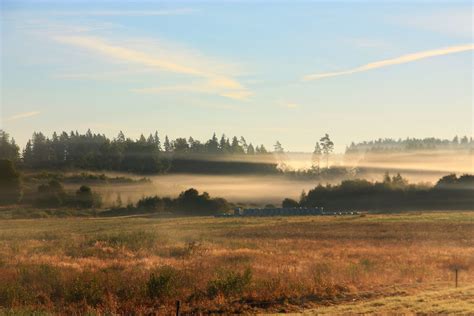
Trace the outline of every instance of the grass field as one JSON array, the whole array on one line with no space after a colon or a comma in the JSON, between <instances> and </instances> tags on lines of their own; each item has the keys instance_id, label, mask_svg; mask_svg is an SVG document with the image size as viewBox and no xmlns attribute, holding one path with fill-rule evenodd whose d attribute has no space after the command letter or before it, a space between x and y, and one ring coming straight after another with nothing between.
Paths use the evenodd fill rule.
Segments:
<instances>
[{"instance_id":1,"label":"grass field","mask_svg":"<svg viewBox=\"0 0 474 316\"><path fill-rule=\"evenodd\" d=\"M376 313L383 314L423 315L430 314L444 315L448 314L452 315L469 314L474 314L474 285L464 286L457 288L444 288L438 285L414 290L404 289L399 292L389 296L366 301L362 300L358 300L348 303L335 304L331 306L325 306L304 312L303 315L311 315L326 314L330 315L339 314L372 314Z\"/></svg>"},{"instance_id":2,"label":"grass field","mask_svg":"<svg viewBox=\"0 0 474 316\"><path fill-rule=\"evenodd\" d=\"M176 300L180 300L183 312L207 312L226 313L237 312L260 313L301 312L309 313L392 312L444 312L465 313L474 312L472 299L474 276L474 212L431 212L337 217L213 218L209 217L181 218L132 217L122 218L72 218L13 220L0 220L0 303L3 313L28 314L32 311L59 314L125 314L168 313L173 312ZM459 267L459 289L454 289L454 266ZM436 298L440 300L437 308L430 302Z\"/></svg>"}]
</instances>

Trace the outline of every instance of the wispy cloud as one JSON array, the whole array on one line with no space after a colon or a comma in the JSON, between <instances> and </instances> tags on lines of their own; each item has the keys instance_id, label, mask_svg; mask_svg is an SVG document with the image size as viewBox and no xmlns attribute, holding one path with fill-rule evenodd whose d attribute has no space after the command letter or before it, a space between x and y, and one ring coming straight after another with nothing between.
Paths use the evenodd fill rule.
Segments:
<instances>
[{"instance_id":1,"label":"wispy cloud","mask_svg":"<svg viewBox=\"0 0 474 316\"><path fill-rule=\"evenodd\" d=\"M35 116L40 114L42 112L36 111L32 111L30 112L26 112L17 114L9 117L4 120L6 121L14 121L30 117Z\"/></svg>"},{"instance_id":2,"label":"wispy cloud","mask_svg":"<svg viewBox=\"0 0 474 316\"><path fill-rule=\"evenodd\" d=\"M130 76L150 73L153 70L147 69L133 69L135 70L129 69L131 70L112 71L106 72L104 71L98 72L82 73L84 72L76 73L65 73L54 75L53 77L58 79L75 80L84 80L107 81L114 81L119 79L125 76Z\"/></svg>"},{"instance_id":3,"label":"wispy cloud","mask_svg":"<svg viewBox=\"0 0 474 316\"><path fill-rule=\"evenodd\" d=\"M205 67L207 61L200 61L193 58L187 58L181 51L162 51L156 55L151 54L138 49L128 47L125 45L118 45L110 43L101 38L86 36L56 36L55 40L62 43L68 44L87 49L98 54L117 60L142 66L151 69L179 74L183 74L192 77L205 79L205 82L200 85L182 86L154 89L136 89L136 92L151 92L155 93L174 90L176 91L185 90L195 92L215 93L218 95L235 99L243 99L252 94L234 78L226 74L217 73L214 69L209 69Z\"/></svg>"},{"instance_id":4,"label":"wispy cloud","mask_svg":"<svg viewBox=\"0 0 474 316\"><path fill-rule=\"evenodd\" d=\"M227 89L218 85L207 83L203 84L178 85L170 86L157 87L149 88L144 88L132 89L131 91L136 93L149 94L159 94L164 93L185 92L194 93L213 94L220 95L220 96L238 100L244 100L248 98L251 94L248 90L239 90Z\"/></svg>"},{"instance_id":5,"label":"wispy cloud","mask_svg":"<svg viewBox=\"0 0 474 316\"><path fill-rule=\"evenodd\" d=\"M404 64L428 58L474 50L474 44L470 43L472 44L461 45L426 51L409 54L400 56L395 58L378 61L366 64L352 69L334 72L322 73L311 74L304 77L304 80L316 80L325 78L352 74L362 72L394 65Z\"/></svg>"},{"instance_id":6,"label":"wispy cloud","mask_svg":"<svg viewBox=\"0 0 474 316\"><path fill-rule=\"evenodd\" d=\"M159 10L109 10L87 11L50 11L45 13L50 15L65 16L159 16L180 15L189 14L194 12L194 9L186 8L180 8L182 9Z\"/></svg>"}]
</instances>

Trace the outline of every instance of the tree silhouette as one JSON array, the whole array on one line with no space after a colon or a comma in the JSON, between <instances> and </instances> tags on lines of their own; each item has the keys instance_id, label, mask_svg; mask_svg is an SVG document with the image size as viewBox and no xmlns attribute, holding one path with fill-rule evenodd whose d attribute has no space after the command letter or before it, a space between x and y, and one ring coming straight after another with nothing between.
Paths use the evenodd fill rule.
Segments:
<instances>
[{"instance_id":1,"label":"tree silhouette","mask_svg":"<svg viewBox=\"0 0 474 316\"><path fill-rule=\"evenodd\" d=\"M76 131L58 133L54 132L50 139L41 133L34 133L32 139L28 140L21 157L16 159L20 167L29 169L74 168L92 170L110 170L143 173L183 172L212 173L278 173L275 162L256 163L252 161L246 161L244 157L234 161L228 161L224 159L214 159L222 155L243 155L266 154L267 152L263 145L259 146L257 151L253 146L247 146L244 138L235 136L231 137L232 143L224 134L220 143L214 133L212 138L203 143L191 137L172 140L166 136L163 143L164 153L161 147L161 142L157 132L146 137L142 134L137 140L128 138L121 132L112 140L101 134L95 134L90 130L81 135ZM19 149L6 133L0 132L0 157L6 156L11 158L18 157Z\"/></svg>"},{"instance_id":2,"label":"tree silhouette","mask_svg":"<svg viewBox=\"0 0 474 316\"><path fill-rule=\"evenodd\" d=\"M320 160L322 153L321 146L320 148L319 142L316 142L312 157L312 166L313 170L315 170L319 171L320 167Z\"/></svg>"},{"instance_id":3,"label":"tree silhouette","mask_svg":"<svg viewBox=\"0 0 474 316\"><path fill-rule=\"evenodd\" d=\"M0 204L4 204L15 203L20 199L22 192L21 182L19 173L16 170L12 161L4 159L0 160Z\"/></svg>"},{"instance_id":4,"label":"tree silhouette","mask_svg":"<svg viewBox=\"0 0 474 316\"><path fill-rule=\"evenodd\" d=\"M172 146L170 141L167 135L166 134L164 144L164 148L165 152L171 152L172 150Z\"/></svg>"},{"instance_id":5,"label":"tree silhouette","mask_svg":"<svg viewBox=\"0 0 474 316\"><path fill-rule=\"evenodd\" d=\"M250 143L247 148L247 154L250 155L254 155L255 153L255 149L253 145L251 144L253 143Z\"/></svg>"},{"instance_id":6,"label":"tree silhouette","mask_svg":"<svg viewBox=\"0 0 474 316\"><path fill-rule=\"evenodd\" d=\"M284 150L280 142L278 141L277 140L274 146L274 152L277 153L283 153L284 151Z\"/></svg>"},{"instance_id":7,"label":"tree silhouette","mask_svg":"<svg viewBox=\"0 0 474 316\"><path fill-rule=\"evenodd\" d=\"M320 139L320 143L322 152L325 156L326 158L326 165L328 169L329 167L329 156L332 152L334 148L334 144L330 139L329 135L326 132L325 136Z\"/></svg>"}]
</instances>

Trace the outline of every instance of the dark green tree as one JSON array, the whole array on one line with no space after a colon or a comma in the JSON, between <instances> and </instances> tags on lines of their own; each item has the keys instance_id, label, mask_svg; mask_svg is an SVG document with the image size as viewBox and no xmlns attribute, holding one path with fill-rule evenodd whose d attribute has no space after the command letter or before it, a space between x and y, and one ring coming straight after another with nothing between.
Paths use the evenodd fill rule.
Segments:
<instances>
[{"instance_id":1,"label":"dark green tree","mask_svg":"<svg viewBox=\"0 0 474 316\"><path fill-rule=\"evenodd\" d=\"M169 153L170 152L173 150L171 143L167 135L166 134L164 144L164 148L165 152Z\"/></svg>"},{"instance_id":2,"label":"dark green tree","mask_svg":"<svg viewBox=\"0 0 474 316\"><path fill-rule=\"evenodd\" d=\"M214 133L212 137L206 144L206 148L207 152L211 154L215 154L219 152L219 143L215 133Z\"/></svg>"},{"instance_id":3,"label":"dark green tree","mask_svg":"<svg viewBox=\"0 0 474 316\"><path fill-rule=\"evenodd\" d=\"M10 204L18 202L21 197L22 193L22 188L20 174L16 170L12 160L0 159L0 204Z\"/></svg>"},{"instance_id":4,"label":"dark green tree","mask_svg":"<svg viewBox=\"0 0 474 316\"><path fill-rule=\"evenodd\" d=\"M241 146L237 137L235 135L232 139L232 141L231 145L230 150L232 154L243 154L244 152L243 148Z\"/></svg>"},{"instance_id":5,"label":"dark green tree","mask_svg":"<svg viewBox=\"0 0 474 316\"><path fill-rule=\"evenodd\" d=\"M0 159L5 159L13 161L11 162L15 162L19 161L20 156L19 153L19 148L12 137L10 140L10 135L4 131L0 129Z\"/></svg>"}]
</instances>

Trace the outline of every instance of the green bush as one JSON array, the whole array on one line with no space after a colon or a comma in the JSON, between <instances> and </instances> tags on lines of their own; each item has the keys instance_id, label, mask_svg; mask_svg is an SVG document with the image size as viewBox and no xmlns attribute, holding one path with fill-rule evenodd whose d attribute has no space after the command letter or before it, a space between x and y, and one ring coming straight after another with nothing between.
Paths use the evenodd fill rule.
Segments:
<instances>
[{"instance_id":1,"label":"green bush","mask_svg":"<svg viewBox=\"0 0 474 316\"><path fill-rule=\"evenodd\" d=\"M226 297L241 295L246 288L250 285L252 278L252 273L249 267L242 273L231 271L226 271L219 273L219 275L208 283L207 290L208 295L210 298L214 298L218 295L222 295Z\"/></svg>"},{"instance_id":2,"label":"green bush","mask_svg":"<svg viewBox=\"0 0 474 316\"><path fill-rule=\"evenodd\" d=\"M33 299L31 292L27 291L24 287L16 283L5 283L0 285L0 307L5 307L10 308L18 305L31 303Z\"/></svg>"},{"instance_id":3,"label":"green bush","mask_svg":"<svg viewBox=\"0 0 474 316\"><path fill-rule=\"evenodd\" d=\"M177 287L179 280L179 275L178 271L174 268L169 266L164 266L157 271L151 274L146 284L147 294L150 298L155 299L165 299L171 297L175 295L177 291Z\"/></svg>"},{"instance_id":4,"label":"green bush","mask_svg":"<svg viewBox=\"0 0 474 316\"><path fill-rule=\"evenodd\" d=\"M101 203L101 200L99 195L93 193L90 187L83 185L76 191L76 197L75 202L76 206L85 208L100 207Z\"/></svg>"},{"instance_id":5,"label":"green bush","mask_svg":"<svg viewBox=\"0 0 474 316\"><path fill-rule=\"evenodd\" d=\"M282 207L285 208L294 208L299 207L299 203L295 200L289 198L285 198L282 202Z\"/></svg>"},{"instance_id":6,"label":"green bush","mask_svg":"<svg viewBox=\"0 0 474 316\"><path fill-rule=\"evenodd\" d=\"M162 199L157 196L152 196L148 197L144 197L137 202L137 208L144 211L149 212L156 212L163 211L164 209L164 203Z\"/></svg>"},{"instance_id":7,"label":"green bush","mask_svg":"<svg viewBox=\"0 0 474 316\"><path fill-rule=\"evenodd\" d=\"M84 302L89 305L93 306L97 306L102 302L104 294L103 289L100 282L96 276L90 276L90 274L86 272L79 276L75 278L72 282L67 288L67 292L66 297L69 302L79 303L80 302Z\"/></svg>"},{"instance_id":8,"label":"green bush","mask_svg":"<svg viewBox=\"0 0 474 316\"><path fill-rule=\"evenodd\" d=\"M34 202L35 206L44 207L60 207L65 203L67 199L67 195L63 187L59 181L53 179L47 184L43 184L38 187L37 197Z\"/></svg>"}]
</instances>

